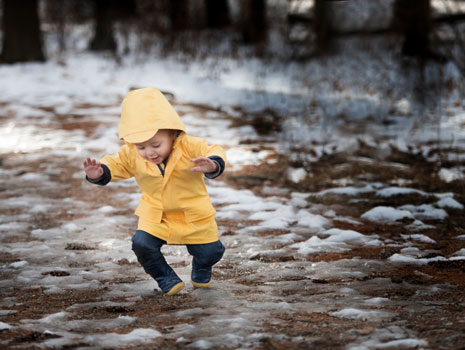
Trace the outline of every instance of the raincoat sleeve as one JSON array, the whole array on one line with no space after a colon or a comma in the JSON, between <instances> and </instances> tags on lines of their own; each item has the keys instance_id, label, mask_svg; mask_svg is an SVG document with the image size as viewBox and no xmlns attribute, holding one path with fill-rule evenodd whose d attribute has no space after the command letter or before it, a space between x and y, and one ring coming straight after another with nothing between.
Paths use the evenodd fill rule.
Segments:
<instances>
[{"instance_id":1,"label":"raincoat sleeve","mask_svg":"<svg viewBox=\"0 0 465 350\"><path fill-rule=\"evenodd\" d=\"M111 180L111 174L109 168L104 164L101 165L101 166L103 170L103 173L101 177L97 179L92 179L87 176L86 175L86 180L91 183L94 184L102 186L104 186L110 182Z\"/></svg>"},{"instance_id":2,"label":"raincoat sleeve","mask_svg":"<svg viewBox=\"0 0 465 350\"><path fill-rule=\"evenodd\" d=\"M118 153L111 155L107 155L101 159L101 163L107 166L111 174L111 181L115 181L122 180L130 178L134 176L134 161L131 156L131 151L128 145L124 145Z\"/></svg>"},{"instance_id":3,"label":"raincoat sleeve","mask_svg":"<svg viewBox=\"0 0 465 350\"><path fill-rule=\"evenodd\" d=\"M190 154L192 158L203 157L211 157L215 156L220 158L226 163L226 154L224 150L221 146L214 144L215 145L210 145L204 140L200 138L196 137L190 137Z\"/></svg>"},{"instance_id":4,"label":"raincoat sleeve","mask_svg":"<svg viewBox=\"0 0 465 350\"><path fill-rule=\"evenodd\" d=\"M210 145L203 139L191 136L189 139L189 149L191 158L203 157L207 157L211 159L217 163L219 167L218 171L214 173L205 174L206 177L210 178L214 178L220 175L223 171L226 165L226 154L224 150L221 146L214 144L215 145Z\"/></svg>"},{"instance_id":5,"label":"raincoat sleeve","mask_svg":"<svg viewBox=\"0 0 465 350\"><path fill-rule=\"evenodd\" d=\"M213 179L221 175L224 171L225 167L225 163L221 157L215 156L209 156L208 158L212 160L217 164L218 168L216 172L209 173L205 173L205 177L210 178L208 179Z\"/></svg>"}]
</instances>

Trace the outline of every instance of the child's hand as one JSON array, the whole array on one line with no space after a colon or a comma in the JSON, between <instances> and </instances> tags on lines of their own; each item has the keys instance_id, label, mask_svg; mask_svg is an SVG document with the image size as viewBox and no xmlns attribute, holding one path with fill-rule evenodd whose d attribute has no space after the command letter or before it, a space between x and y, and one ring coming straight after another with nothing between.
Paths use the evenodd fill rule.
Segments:
<instances>
[{"instance_id":1,"label":"child's hand","mask_svg":"<svg viewBox=\"0 0 465 350\"><path fill-rule=\"evenodd\" d=\"M198 157L200 158L191 159L191 161L198 165L196 167L189 169L194 172L198 172L209 173L215 172L219 169L217 163L210 159L205 157Z\"/></svg>"},{"instance_id":2,"label":"child's hand","mask_svg":"<svg viewBox=\"0 0 465 350\"><path fill-rule=\"evenodd\" d=\"M98 162L94 159L90 159L89 156L83 163L85 172L88 178L95 180L99 178L103 175L103 170L101 166L100 162Z\"/></svg>"}]
</instances>

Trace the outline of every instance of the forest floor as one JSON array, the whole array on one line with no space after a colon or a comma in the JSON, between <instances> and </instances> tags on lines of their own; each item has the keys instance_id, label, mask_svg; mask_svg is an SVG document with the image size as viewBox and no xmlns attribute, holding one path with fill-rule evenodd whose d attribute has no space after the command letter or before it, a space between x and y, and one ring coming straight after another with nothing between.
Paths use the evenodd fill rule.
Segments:
<instances>
[{"instance_id":1,"label":"forest floor","mask_svg":"<svg viewBox=\"0 0 465 350\"><path fill-rule=\"evenodd\" d=\"M53 129L64 142L38 150L5 153L1 155L0 339L1 349L269 349L465 349L465 259L448 259L465 247L464 209L447 208L447 216L441 219L424 217L421 235L412 229L413 218L405 218L399 222L375 222L361 219L362 214L375 207L396 207L434 203L438 193L451 193L457 202L465 204L464 181L446 183L436 176L437 165L425 161L422 157L397 150L382 159L374 148L363 144L356 150L321 157L309 165L298 164L278 152L276 144L240 134L245 125L230 126L240 141L227 149L240 149L246 154L256 154L259 161L238 167L232 164L220 179L208 182L218 215L221 239L228 250L224 257L214 268L213 283L210 289L193 289L189 281L190 259L184 247L165 247L167 259L186 282L186 289L174 297L165 297L139 266L130 248L130 238L135 228L134 203L138 199L136 183L118 183L102 188L85 183L81 170L82 156L88 149L73 151L65 139L77 136L90 142L106 129L116 130L117 112L100 119L102 105L75 106L81 113L63 115L50 108L45 111L50 119L36 117L15 125L14 130L32 128L31 143L38 134L44 137ZM324 241L323 236L297 219L288 221L283 225L266 225L266 220L254 215L288 207L326 218L328 227L358 233L382 243L369 245L354 241L306 253L298 250L296 245L316 236ZM226 126L233 120L225 113L208 106L177 104L187 124L199 137L213 137L202 133L203 126L219 123ZM344 194L321 191L337 188L336 179L352 179L352 187L376 184L377 188L389 188L399 178L410 179L408 186L420 191L379 198L370 190ZM298 183L288 180L287 166L306 166L307 177ZM413 258L409 263L390 259L397 254ZM14 122L15 114L3 115L3 123ZM93 144L95 156L106 153ZM118 106L104 106L116 110Z\"/></svg>"}]
</instances>

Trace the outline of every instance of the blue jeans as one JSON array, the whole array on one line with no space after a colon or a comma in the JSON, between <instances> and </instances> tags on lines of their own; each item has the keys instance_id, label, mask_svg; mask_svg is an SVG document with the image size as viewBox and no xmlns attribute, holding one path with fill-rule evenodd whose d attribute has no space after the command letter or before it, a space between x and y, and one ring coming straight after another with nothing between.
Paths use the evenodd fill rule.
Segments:
<instances>
[{"instance_id":1,"label":"blue jeans","mask_svg":"<svg viewBox=\"0 0 465 350\"><path fill-rule=\"evenodd\" d=\"M174 286L182 281L170 266L169 266L161 252L161 247L167 242L141 230L137 230L132 238L132 249L135 253L139 262L147 273L153 277L162 291L166 293ZM225 248L219 240L215 242L203 244L186 244L189 254L193 256L192 267L192 280L199 283L208 283L210 280L212 266L218 262L223 256Z\"/></svg>"}]
</instances>

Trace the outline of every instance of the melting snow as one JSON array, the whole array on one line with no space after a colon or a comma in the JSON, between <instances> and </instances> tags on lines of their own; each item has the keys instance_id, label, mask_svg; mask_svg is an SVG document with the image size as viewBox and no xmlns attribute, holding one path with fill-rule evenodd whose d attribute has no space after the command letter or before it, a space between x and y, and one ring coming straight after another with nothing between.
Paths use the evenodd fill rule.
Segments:
<instances>
[{"instance_id":1,"label":"melting snow","mask_svg":"<svg viewBox=\"0 0 465 350\"><path fill-rule=\"evenodd\" d=\"M336 312L331 312L330 315L338 317L351 318L355 318L372 321L377 320L384 318L391 317L392 315L391 313L382 311L372 310L362 310L354 308L346 308Z\"/></svg>"},{"instance_id":2,"label":"melting snow","mask_svg":"<svg viewBox=\"0 0 465 350\"><path fill-rule=\"evenodd\" d=\"M306 255L321 251L339 251L348 249L352 246L356 245L377 246L382 245L382 242L378 240L376 236L369 237L352 230L343 230L334 228L319 233L323 236L328 236L328 238L322 239L316 236L314 236L303 242L293 244L291 247L297 249L300 254Z\"/></svg>"},{"instance_id":3,"label":"melting snow","mask_svg":"<svg viewBox=\"0 0 465 350\"><path fill-rule=\"evenodd\" d=\"M48 293L67 293L71 290L99 290L109 300L113 297L125 299L120 303L106 301L76 304L56 313L34 320L23 319L15 325L0 322L0 331L17 328L61 336L33 344L44 348L75 347L84 342L92 348L115 348L155 342L161 337L171 338L195 348L211 348L223 346L262 347L261 339L278 335L261 333L264 321L273 320L273 313L287 314L290 319L297 311L326 313L338 317L377 321L388 320L395 314L371 309L393 302L385 298L367 298L359 291L365 289L358 282L387 263L356 259L314 263L306 261L267 263L251 259L263 256L271 258L293 257L294 251L304 255L321 252L343 251L356 247L379 247L386 243L378 236L337 228L337 221L359 225L357 218L341 216L336 209L314 205L311 199L325 197L354 197L352 203L363 200L366 195L384 198L414 194L439 199L435 204L407 205L397 208L379 205L361 215L361 219L379 223L399 224L399 220L413 221L408 227L417 230L436 227L424 224L421 220L445 220L448 209L463 210L464 206L448 194L427 193L412 188L389 186L379 183L365 183L360 186L350 185L349 179L339 179L335 184L341 186L314 193L299 193L264 185L261 197L249 190L237 190L220 181L208 181L207 187L217 209L217 220L232 220L238 225L233 234L220 237L228 248L225 259L241 282L252 282L249 286L219 279L213 290L187 290L203 307L181 310L176 316L188 320L162 332L149 328L137 328L126 334L115 333L116 329L138 326L136 318L126 316L98 320L74 319L74 311L81 307L129 305L154 292L155 284L139 267L130 248L130 232L136 225L135 219L118 214L117 205L102 205L90 214L87 204L74 198L60 199L42 197L37 189L52 188L60 190L60 186L54 179L62 174L54 168L17 175L21 169L8 170L1 168L0 173L7 189L0 208L7 213L0 216L0 232L6 236L12 230L33 240L6 242L0 248L0 252L16 255L21 259L1 267L13 278L0 281L2 288L12 285L39 288ZM250 75L246 67L241 70L242 75L231 82L223 75L219 81L200 79L206 69L195 65L194 70L187 72L173 62L148 63L135 69L132 65L122 65L118 71L104 59L84 55L67 59L66 65L61 66L52 61L42 65L0 66L5 87L0 102L5 103L16 119L1 126L0 148L2 153L14 152L25 161L41 160L42 155L65 157L70 163L77 164L88 154L112 153L119 148L116 130L121 97L132 86L156 85L163 90L172 91L183 101L217 103L225 113L235 114L231 106L245 104L248 109L262 110L267 99L278 108L280 99L271 98L277 92L284 97L289 92L309 96L307 89L294 88L292 78L282 83L281 75L272 76L279 84L264 83L266 96L250 89ZM277 145L270 141L266 150L258 150L242 141L259 140L252 127L233 128L220 112L211 111L201 116L191 107L183 105L183 118L192 133L228 146L227 153L232 169L238 169L244 165L271 162L267 157L275 152ZM343 113L357 118L389 108L379 96L350 96L341 94L315 96L328 118ZM400 327L387 326L385 330L375 330L366 342L350 345L348 349L428 346L424 340L415 339ZM416 243L435 243L429 236L414 233L399 236L406 241L395 244L410 247L390 257L389 262L425 264L431 261L464 259L465 252L462 248L448 258L440 256L428 258L417 248L410 246ZM89 137L83 130L64 130L53 125L54 113L46 111L51 107L57 113L76 115L88 121L98 121L106 124L94 129ZM308 143L308 138L326 141L321 127L309 128L296 117L284 121L284 133L295 133L294 142ZM191 258L183 247L166 247L167 259L185 280L190 279L190 267L184 264ZM111 198L127 203L127 209L136 208L139 199L134 180L112 184L117 194ZM70 221L59 219L49 227L36 228L30 225L34 215L60 211L83 218ZM332 150L354 149L356 141L350 137L315 147L311 161ZM442 169L438 174L448 182L463 178L462 168ZM308 175L304 168L287 169L287 177L297 184ZM325 283L328 278L351 279L350 289ZM387 279L375 279L362 283L386 289ZM260 300L239 299L235 293L248 296L253 286ZM135 277L135 282L110 284L107 280ZM405 99L396 104L406 114L412 106ZM87 249L67 249L67 245L84 242ZM12 185L20 181L26 187L15 193ZM16 301L3 299L2 307L14 307ZM75 107L81 103L102 106L91 108ZM457 120L448 127L454 131L463 120ZM8 214L26 207L25 213L12 216ZM83 179L82 192L92 189ZM71 178L83 178L82 172L74 172ZM284 234L269 234L271 230L285 230ZM54 277L50 271L70 273ZM408 144L398 139L397 144L407 149ZM374 163L369 159L360 159L360 163ZM118 265L119 260L129 261L127 265ZM226 274L225 269L217 269L217 274ZM400 179L397 183L406 185L409 181ZM16 310L1 310L3 315ZM302 295L295 291L314 292ZM250 219L254 224L243 224Z\"/></svg>"},{"instance_id":4,"label":"melting snow","mask_svg":"<svg viewBox=\"0 0 465 350\"><path fill-rule=\"evenodd\" d=\"M7 330L12 328L12 326L6 323L0 321L0 331Z\"/></svg>"},{"instance_id":5,"label":"melting snow","mask_svg":"<svg viewBox=\"0 0 465 350\"><path fill-rule=\"evenodd\" d=\"M404 219L414 219L414 217L410 211L397 209L391 207L379 206L372 209L361 215L361 218L364 219L375 222L388 223L397 223L397 221Z\"/></svg>"}]
</instances>

